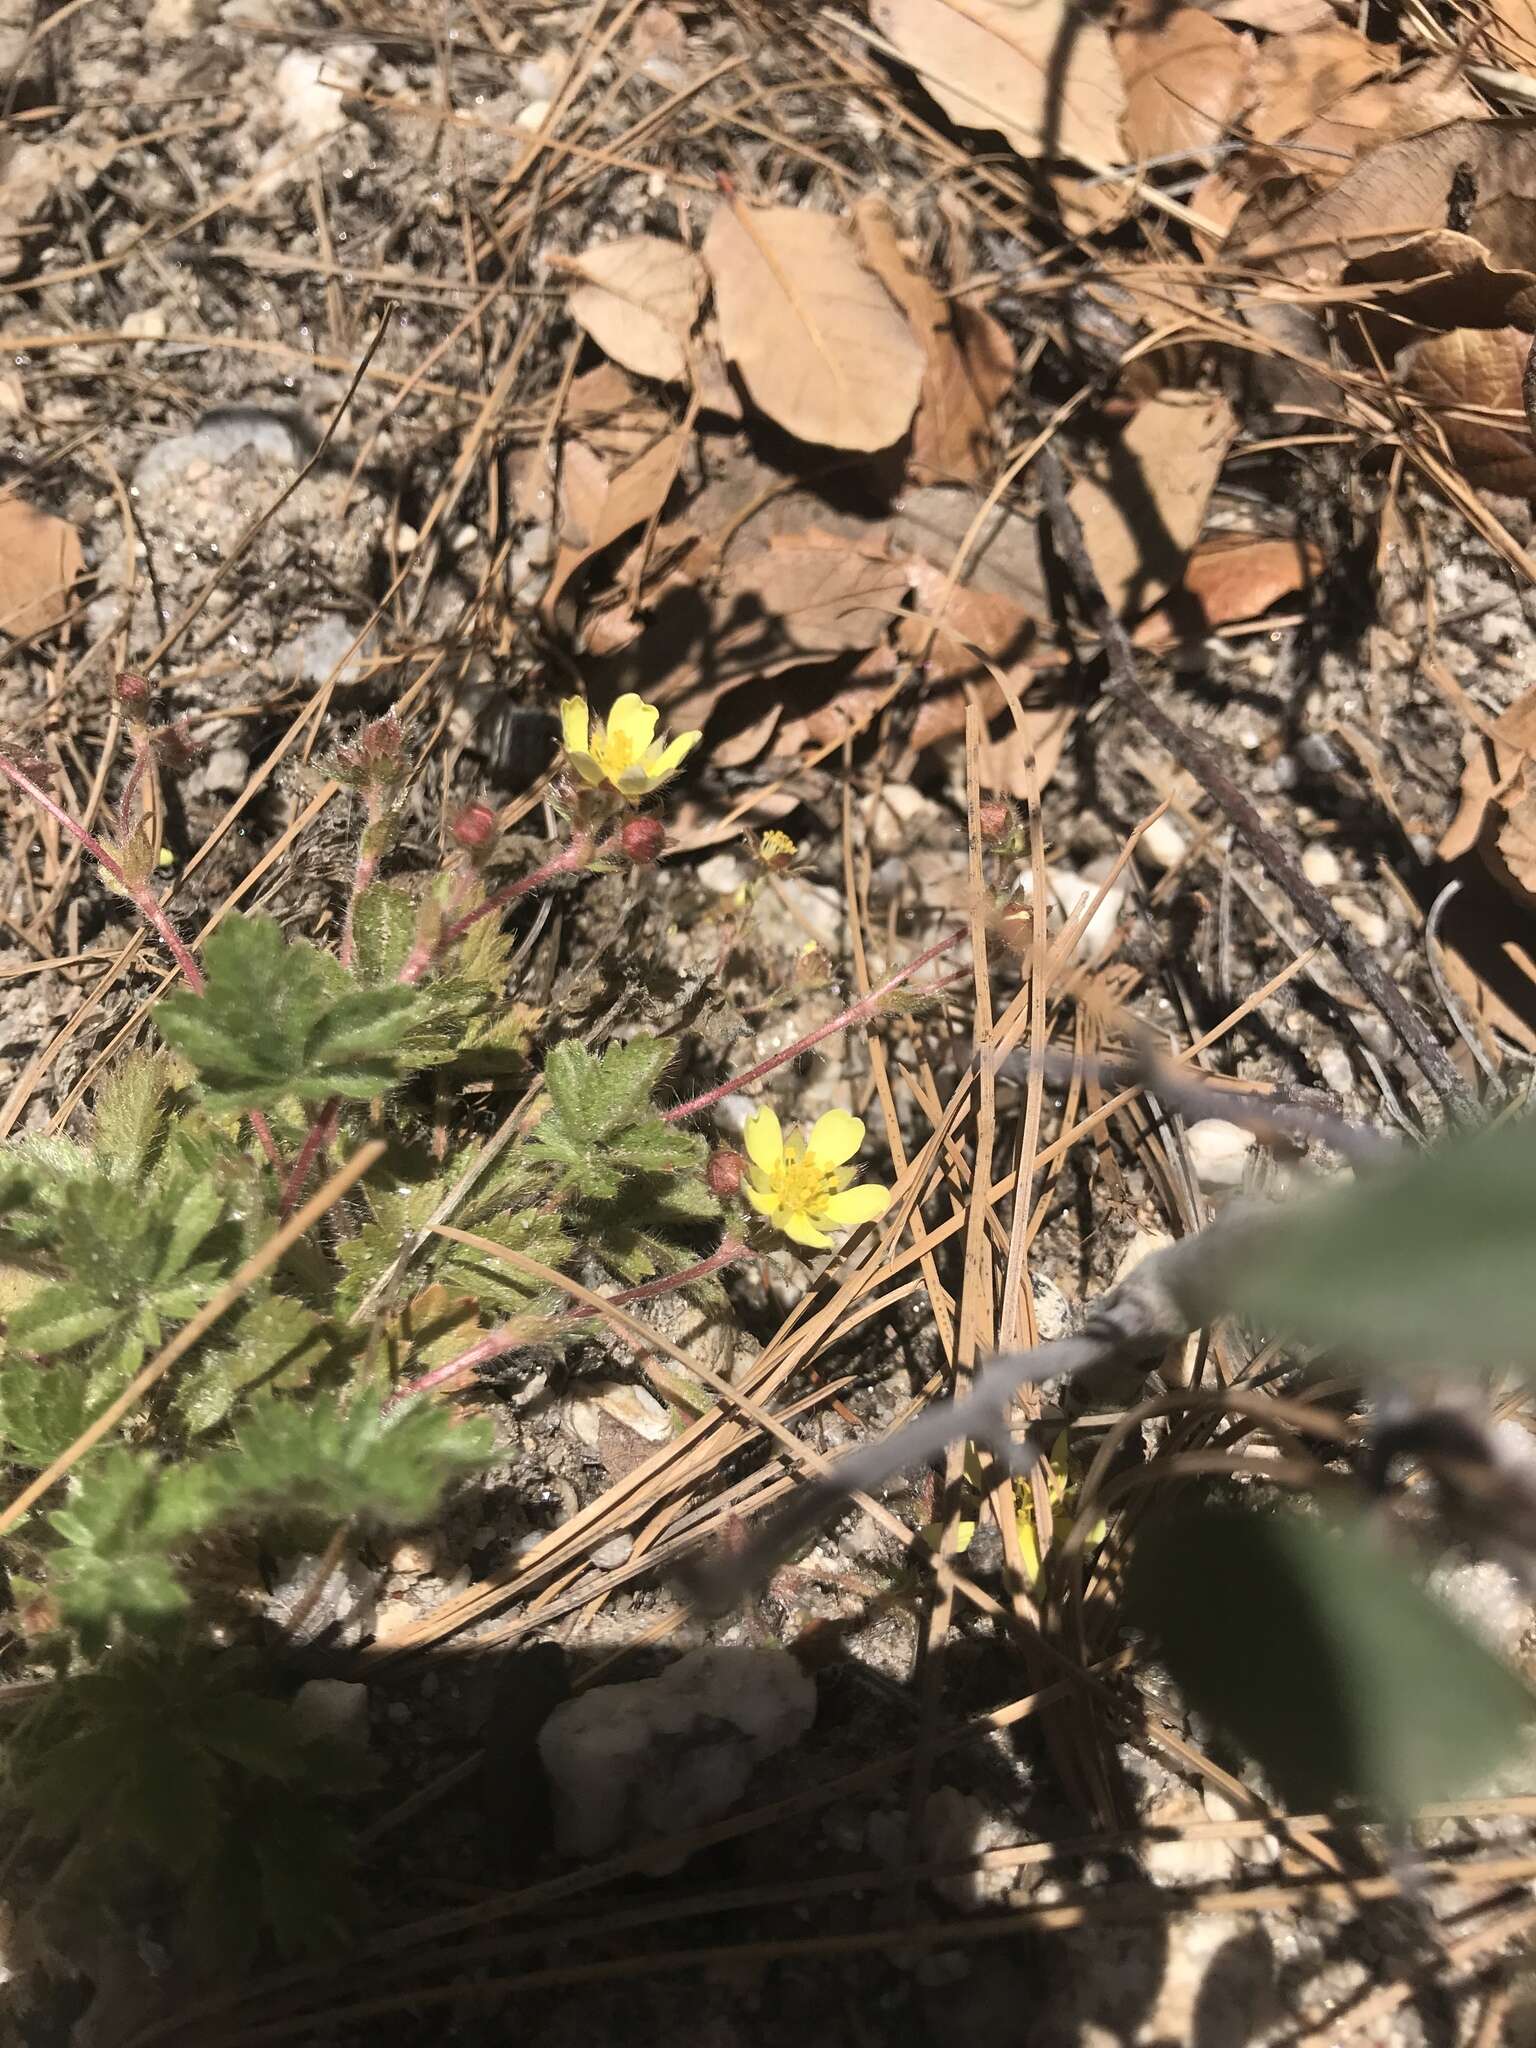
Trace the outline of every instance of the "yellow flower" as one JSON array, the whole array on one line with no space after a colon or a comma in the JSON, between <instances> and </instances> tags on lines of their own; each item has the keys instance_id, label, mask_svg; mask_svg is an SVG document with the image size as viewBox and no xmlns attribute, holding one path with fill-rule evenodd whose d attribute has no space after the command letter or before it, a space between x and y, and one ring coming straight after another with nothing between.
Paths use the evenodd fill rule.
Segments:
<instances>
[{"instance_id":1,"label":"yellow flower","mask_svg":"<svg viewBox=\"0 0 1536 2048\"><path fill-rule=\"evenodd\" d=\"M756 848L758 860L764 868L774 872L781 872L789 868L797 858L799 851L797 844L789 835L776 829L770 829L762 834Z\"/></svg>"},{"instance_id":2,"label":"yellow flower","mask_svg":"<svg viewBox=\"0 0 1536 2048\"><path fill-rule=\"evenodd\" d=\"M682 734L667 743L656 738L659 710L631 692L615 700L606 723L591 720L585 700L575 696L561 701L562 737L567 757L576 774L593 789L607 785L631 802L643 799L662 785L678 768L703 735L697 731Z\"/></svg>"},{"instance_id":3,"label":"yellow flower","mask_svg":"<svg viewBox=\"0 0 1536 2048\"><path fill-rule=\"evenodd\" d=\"M820 1226L853 1227L881 1216L889 1204L888 1190L876 1184L849 1185L854 1175L847 1165L863 1144L864 1122L844 1110L830 1110L819 1118L808 1137L796 1130L786 1139L775 1111L764 1106L747 1121L743 1137L751 1167L743 1189L751 1206L797 1243L812 1249L830 1249L831 1240Z\"/></svg>"}]
</instances>

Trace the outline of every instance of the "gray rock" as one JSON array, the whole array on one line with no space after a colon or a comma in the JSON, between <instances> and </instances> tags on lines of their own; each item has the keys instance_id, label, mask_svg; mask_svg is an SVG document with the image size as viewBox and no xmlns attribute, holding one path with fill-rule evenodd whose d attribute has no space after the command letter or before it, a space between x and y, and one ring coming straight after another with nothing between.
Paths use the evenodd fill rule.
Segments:
<instances>
[{"instance_id":1,"label":"gray rock","mask_svg":"<svg viewBox=\"0 0 1536 2048\"><path fill-rule=\"evenodd\" d=\"M553 1710L539 1734L539 1751L553 1791L556 1842L562 1854L588 1859L706 1824L728 1811L742 1797L756 1763L802 1739L817 1711L815 1684L786 1651L770 1647L695 1649L654 1679L595 1688ZM659 1875L676 1868L683 1858L663 1856L654 1867Z\"/></svg>"},{"instance_id":2,"label":"gray rock","mask_svg":"<svg viewBox=\"0 0 1536 2048\"><path fill-rule=\"evenodd\" d=\"M251 449L263 463L296 468L308 454L304 429L294 417L252 406L234 406L210 411L193 431L158 442L140 461L133 476L134 487L142 494L160 489L172 480L183 477L199 463L212 468L227 466L236 455Z\"/></svg>"},{"instance_id":3,"label":"gray rock","mask_svg":"<svg viewBox=\"0 0 1536 2048\"><path fill-rule=\"evenodd\" d=\"M300 1687L291 1704L291 1713L304 1741L326 1739L359 1748L366 1747L369 1733L369 1699L367 1685L338 1679L316 1678L307 1681Z\"/></svg>"}]
</instances>

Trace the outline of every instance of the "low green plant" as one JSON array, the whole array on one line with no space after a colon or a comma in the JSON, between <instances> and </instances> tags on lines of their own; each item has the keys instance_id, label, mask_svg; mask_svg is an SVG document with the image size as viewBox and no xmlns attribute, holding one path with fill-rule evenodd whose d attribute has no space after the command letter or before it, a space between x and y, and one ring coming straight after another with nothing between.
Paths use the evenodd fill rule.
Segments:
<instances>
[{"instance_id":1,"label":"low green plant","mask_svg":"<svg viewBox=\"0 0 1536 2048\"><path fill-rule=\"evenodd\" d=\"M565 1344L594 1331L552 1279L619 1282L618 1302L686 1287L706 1295L746 1241L722 1227L728 1201L767 1243L690 1120L725 1090L668 1105L662 1092L679 1046L644 1030L596 1047L552 1031L511 985L513 947L500 913L523 897L593 871L652 864L666 837L652 801L698 738L657 742L653 708L622 699L604 728L565 706L571 757L560 844L541 867L501 881L498 820L480 803L461 807L435 870L387 876L410 778L406 732L391 714L365 725L328 764L364 812L353 885L334 952L260 914L229 912L195 960L160 902L148 778L186 756L178 729L151 726L148 686L125 676L118 697L135 749L112 840L99 839L48 794L37 764L0 750L0 771L72 835L172 952L183 982L153 1007L153 1045L128 1053L97 1092L86 1134L24 1137L0 1154L0 1451L15 1497L0 1517L14 1644L58 1681L16 1724L6 1751L3 1800L25 1825L23 1866L54 1902L132 1892L241 1954L268 1935L285 1949L329 1942L350 1898L345 1834L331 1804L358 1776L345 1754L297 1734L287 1701L254 1558L306 1553L431 1521L448 1491L492 1457L492 1425L437 1394L523 1346ZM460 1107L489 1100L507 1109L500 1128Z\"/></svg>"}]
</instances>

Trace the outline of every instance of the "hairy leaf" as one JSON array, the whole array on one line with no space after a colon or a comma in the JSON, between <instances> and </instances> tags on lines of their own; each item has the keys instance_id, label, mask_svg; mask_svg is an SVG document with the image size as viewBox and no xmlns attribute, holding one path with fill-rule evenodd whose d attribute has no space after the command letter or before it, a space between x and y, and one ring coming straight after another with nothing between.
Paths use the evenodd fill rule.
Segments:
<instances>
[{"instance_id":1,"label":"hairy leaf","mask_svg":"<svg viewBox=\"0 0 1536 2048\"><path fill-rule=\"evenodd\" d=\"M334 1095L365 1100L394 1086L411 1068L406 1042L413 1027L425 1022L431 1011L420 990L401 987L360 988L332 957L301 938L286 942L276 921L266 917L232 916L211 936L206 949L207 989L201 998L183 992L163 998L154 1015L163 1036L197 1068L208 1107L215 1112L259 1107L285 1096L316 1102Z\"/></svg>"},{"instance_id":2,"label":"hairy leaf","mask_svg":"<svg viewBox=\"0 0 1536 2048\"><path fill-rule=\"evenodd\" d=\"M1484 1133L1454 1139L1410 1161L1338 1190L1311 1196L1264 1226L1227 1262L1219 1281L1225 1300L1269 1330L1313 1343L1346 1346L1355 1354L1388 1366L1536 1369L1536 1120L1525 1118Z\"/></svg>"},{"instance_id":3,"label":"hairy leaf","mask_svg":"<svg viewBox=\"0 0 1536 2048\"><path fill-rule=\"evenodd\" d=\"M1205 1507L1153 1524L1138 1539L1127 1581L1127 1614L1157 1639L1173 1676L1189 1697L1261 1765L1284 1800L1304 1808L1348 1798L1384 1815L1404 1817L1418 1805L1462 1791L1498 1762L1530 1723L1536 1702L1517 1678L1423 1590L1406 1565L1383 1547L1380 1532L1361 1522L1332 1528L1303 1515Z\"/></svg>"}]
</instances>

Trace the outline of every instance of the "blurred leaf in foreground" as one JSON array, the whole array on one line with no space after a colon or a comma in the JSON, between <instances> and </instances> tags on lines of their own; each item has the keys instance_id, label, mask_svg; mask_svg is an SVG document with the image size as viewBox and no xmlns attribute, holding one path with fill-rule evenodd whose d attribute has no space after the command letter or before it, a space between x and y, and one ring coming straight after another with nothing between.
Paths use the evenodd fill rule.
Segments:
<instances>
[{"instance_id":1,"label":"blurred leaf in foreground","mask_svg":"<svg viewBox=\"0 0 1536 2048\"><path fill-rule=\"evenodd\" d=\"M1232 1255L1217 1283L1224 1302L1272 1332L1312 1343L1343 1346L1379 1364L1492 1369L1507 1365L1536 1370L1536 1122L1528 1118L1457 1140L1345 1188L1313 1197L1253 1234Z\"/></svg>"},{"instance_id":2,"label":"blurred leaf in foreground","mask_svg":"<svg viewBox=\"0 0 1536 2048\"><path fill-rule=\"evenodd\" d=\"M1386 1817L1404 1817L1423 1803L1462 1791L1497 1764L1532 1720L1536 1703L1521 1681L1422 1588L1407 1566L1381 1550L1377 1532L1362 1524L1330 1525L1289 1512L1266 1514L1208 1506L1179 1514L1149 1528L1137 1544L1127 1581L1126 1615L1155 1638L1174 1678L1190 1700L1262 1767L1283 1800L1300 1809L1350 1800Z\"/></svg>"}]
</instances>

